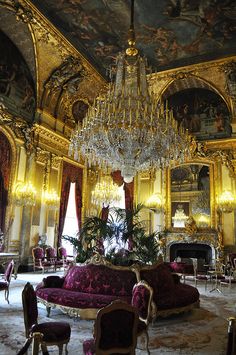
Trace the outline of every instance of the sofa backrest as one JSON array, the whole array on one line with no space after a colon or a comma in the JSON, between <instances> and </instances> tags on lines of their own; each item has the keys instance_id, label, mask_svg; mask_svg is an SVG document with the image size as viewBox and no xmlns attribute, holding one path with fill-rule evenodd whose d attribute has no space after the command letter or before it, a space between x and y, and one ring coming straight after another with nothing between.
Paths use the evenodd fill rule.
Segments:
<instances>
[{"instance_id":1,"label":"sofa backrest","mask_svg":"<svg viewBox=\"0 0 236 355\"><path fill-rule=\"evenodd\" d=\"M135 273L128 269L121 269L104 265L87 264L87 265L72 266L67 273L64 281L63 288L66 289L86 293L122 296L132 296L132 290L134 285L137 281L136 278Z\"/></svg>"},{"instance_id":2,"label":"sofa backrest","mask_svg":"<svg viewBox=\"0 0 236 355\"><path fill-rule=\"evenodd\" d=\"M160 264L155 265L148 267L147 267L140 269L140 278L145 281L152 287L154 292L155 298L159 296L157 295L169 294L169 292L172 292L175 287L175 283L171 273L169 269L164 263L160 263Z\"/></svg>"}]
</instances>

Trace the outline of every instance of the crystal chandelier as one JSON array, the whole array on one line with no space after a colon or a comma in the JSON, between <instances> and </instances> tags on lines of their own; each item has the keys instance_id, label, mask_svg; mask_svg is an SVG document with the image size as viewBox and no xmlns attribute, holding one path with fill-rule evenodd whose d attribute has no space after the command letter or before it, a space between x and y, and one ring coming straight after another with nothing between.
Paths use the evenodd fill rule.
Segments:
<instances>
[{"instance_id":1,"label":"crystal chandelier","mask_svg":"<svg viewBox=\"0 0 236 355\"><path fill-rule=\"evenodd\" d=\"M36 190L31 182L30 181L26 183L21 182L17 183L14 189L14 199L17 206L35 206L36 202Z\"/></svg>"},{"instance_id":2,"label":"crystal chandelier","mask_svg":"<svg viewBox=\"0 0 236 355\"><path fill-rule=\"evenodd\" d=\"M72 134L69 152L78 161L82 155L90 167L93 163L102 169L120 170L125 182L130 183L137 172L153 168L165 168L173 161L181 163L189 156L191 138L181 125L174 119L172 110L169 109L167 102L163 103L150 94L148 89L145 66L146 60L140 55L135 45L135 37L133 19L134 1L131 0L131 22L128 41L128 47L125 52L119 54L116 61L116 78L114 83L110 83L107 94L96 98L92 107L90 107L84 120L82 126L78 125L77 129Z\"/></svg>"},{"instance_id":3,"label":"crystal chandelier","mask_svg":"<svg viewBox=\"0 0 236 355\"><path fill-rule=\"evenodd\" d=\"M104 177L102 181L97 183L94 190L91 193L91 200L92 204L100 207L101 206L108 206L112 203L120 202L121 198L121 197L119 193L117 185L116 185L106 177Z\"/></svg>"}]
</instances>

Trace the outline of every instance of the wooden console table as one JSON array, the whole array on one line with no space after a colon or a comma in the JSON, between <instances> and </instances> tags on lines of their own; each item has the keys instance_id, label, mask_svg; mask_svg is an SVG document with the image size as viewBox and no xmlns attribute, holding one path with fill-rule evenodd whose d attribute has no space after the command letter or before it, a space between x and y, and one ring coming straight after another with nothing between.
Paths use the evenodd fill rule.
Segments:
<instances>
[{"instance_id":1,"label":"wooden console table","mask_svg":"<svg viewBox=\"0 0 236 355\"><path fill-rule=\"evenodd\" d=\"M15 280L17 278L17 274L20 263L20 257L18 253L10 253L0 252L0 265L2 265L7 262L12 260L13 258L14 262L14 270L13 272Z\"/></svg>"}]
</instances>

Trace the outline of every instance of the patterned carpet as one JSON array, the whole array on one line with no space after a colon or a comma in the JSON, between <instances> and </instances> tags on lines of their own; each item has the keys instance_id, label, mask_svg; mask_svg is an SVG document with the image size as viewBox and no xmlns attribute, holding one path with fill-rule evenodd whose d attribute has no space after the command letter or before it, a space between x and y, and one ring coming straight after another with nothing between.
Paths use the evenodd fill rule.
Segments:
<instances>
[{"instance_id":1,"label":"patterned carpet","mask_svg":"<svg viewBox=\"0 0 236 355\"><path fill-rule=\"evenodd\" d=\"M201 307L185 314L171 317L167 319L159 319L153 324L151 324L149 329L151 354L155 354L208 355L208 354L221 355L225 354L227 338L227 317L236 315L236 310L235 306L236 298L236 284L233 284L231 289L225 288L223 295L215 291L211 293L200 286L199 290L201 294ZM12 280L10 288L10 305L8 305L4 299L4 292L0 292L0 318L1 322L0 333L0 355L15 355L25 341L23 317L21 302L21 292L24 286L27 281L31 282L34 286L42 280L42 274L36 274L28 273L26 274L19 274L17 280ZM82 343L84 339L91 337L93 326L93 321L89 321L69 318L58 310L52 310L51 315L51 319L47 319L44 305L39 305L39 322L53 320L63 320L67 321L71 324L72 332L71 340L68 346L69 355L82 355ZM57 348L50 347L50 355L58 354ZM137 350L135 354L140 355L146 354L145 350ZM142 340L138 347L143 347Z\"/></svg>"}]
</instances>

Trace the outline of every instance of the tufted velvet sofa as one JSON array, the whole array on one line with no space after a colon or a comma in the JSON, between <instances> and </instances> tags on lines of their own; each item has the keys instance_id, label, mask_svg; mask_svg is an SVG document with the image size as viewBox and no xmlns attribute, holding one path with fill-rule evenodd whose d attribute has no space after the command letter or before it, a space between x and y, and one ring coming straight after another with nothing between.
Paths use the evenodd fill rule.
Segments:
<instances>
[{"instance_id":1,"label":"tufted velvet sofa","mask_svg":"<svg viewBox=\"0 0 236 355\"><path fill-rule=\"evenodd\" d=\"M117 299L131 303L133 287L137 281L143 280L147 281L154 291L153 300L154 300L153 309L156 309L155 316L161 315L166 316L173 313L178 313L190 309L199 305L199 294L196 288L180 283L179 278L171 273L167 266L162 263L159 263L153 266L142 267L138 266L126 267L120 267L111 265L97 264L90 263L80 265L72 266L64 277L54 276L47 276L36 288L37 300L47 306L48 317L52 308L57 307L72 316L80 316L81 318L92 319L96 318L97 311Z\"/></svg>"}]
</instances>

